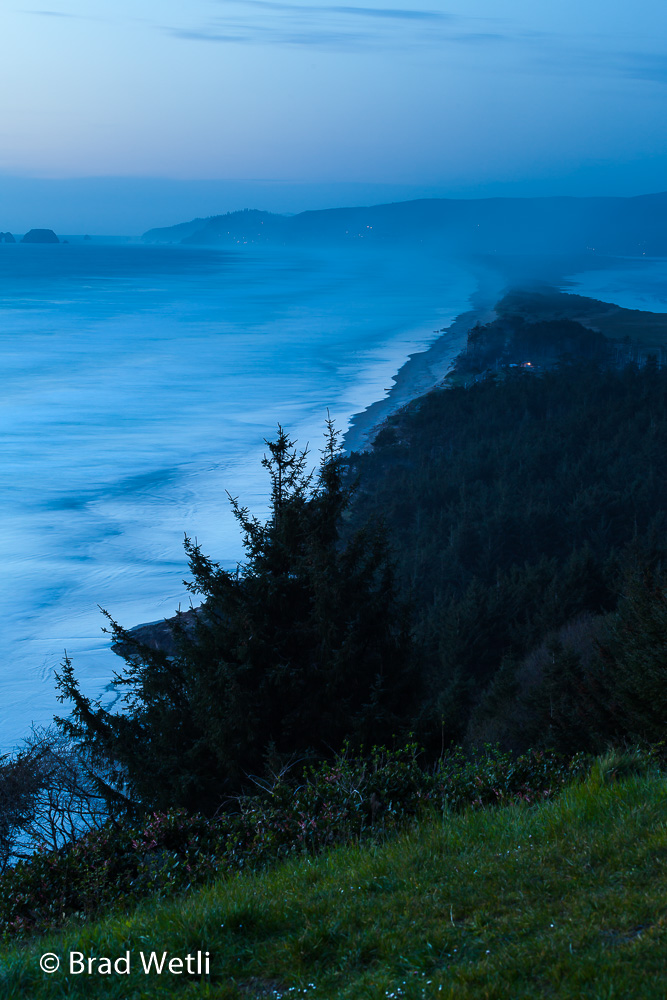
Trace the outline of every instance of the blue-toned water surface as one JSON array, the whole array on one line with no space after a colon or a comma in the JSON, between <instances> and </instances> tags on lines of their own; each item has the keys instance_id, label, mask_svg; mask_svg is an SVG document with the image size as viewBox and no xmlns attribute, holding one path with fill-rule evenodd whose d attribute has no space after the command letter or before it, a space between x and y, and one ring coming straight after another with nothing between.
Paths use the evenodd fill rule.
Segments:
<instances>
[{"instance_id":1,"label":"blue-toned water surface","mask_svg":"<svg viewBox=\"0 0 667 1000\"><path fill-rule=\"evenodd\" d=\"M198 537L206 552L228 565L242 556L239 538L224 492L240 496L260 517L266 508L266 478L259 465L266 438L280 422L317 456L327 407L343 430L350 416L380 397L409 353L424 347L468 305L476 278L459 264L414 250L300 250L228 252L207 248L76 241L58 245L0 245L0 358L2 377L0 551L2 555L0 690L0 746L9 748L35 723L46 724L57 709L52 675L67 647L88 694L102 694L118 661L108 649L98 603L127 626L164 617L187 599L181 582L187 571L182 550L183 532Z\"/></svg>"}]
</instances>

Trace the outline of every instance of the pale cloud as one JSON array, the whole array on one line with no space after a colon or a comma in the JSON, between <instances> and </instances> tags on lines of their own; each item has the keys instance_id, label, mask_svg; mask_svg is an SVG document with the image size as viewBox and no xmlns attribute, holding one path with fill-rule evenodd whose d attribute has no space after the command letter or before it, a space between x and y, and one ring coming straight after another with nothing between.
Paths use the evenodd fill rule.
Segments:
<instances>
[{"instance_id":1,"label":"pale cloud","mask_svg":"<svg viewBox=\"0 0 667 1000\"><path fill-rule=\"evenodd\" d=\"M43 17L70 18L76 17L78 15L74 15L60 11L44 10L27 10L21 12L26 14Z\"/></svg>"},{"instance_id":2,"label":"pale cloud","mask_svg":"<svg viewBox=\"0 0 667 1000\"><path fill-rule=\"evenodd\" d=\"M438 12L426 10L394 9L390 8L382 9L340 6L332 6L322 9L335 13L339 13L378 18L414 20L443 20L448 19L446 15Z\"/></svg>"},{"instance_id":3,"label":"pale cloud","mask_svg":"<svg viewBox=\"0 0 667 1000\"><path fill-rule=\"evenodd\" d=\"M287 3L275 0L230 0L234 5L250 7L260 7L266 10L295 12L315 17L332 13L374 18L417 20L453 20L454 16L444 12L404 8L379 8L342 5L310 5ZM229 5L229 0L224 1Z\"/></svg>"},{"instance_id":4,"label":"pale cloud","mask_svg":"<svg viewBox=\"0 0 667 1000\"><path fill-rule=\"evenodd\" d=\"M663 84L667 83L667 55L652 53L624 53L621 59L621 68L624 75L634 79Z\"/></svg>"},{"instance_id":5,"label":"pale cloud","mask_svg":"<svg viewBox=\"0 0 667 1000\"><path fill-rule=\"evenodd\" d=\"M188 41L196 41L226 43L247 43L253 41L251 35L232 35L216 33L217 32L204 30L198 31L172 28L164 29L173 37L179 38Z\"/></svg>"},{"instance_id":6,"label":"pale cloud","mask_svg":"<svg viewBox=\"0 0 667 1000\"><path fill-rule=\"evenodd\" d=\"M321 4L309 5L273 0L226 0L220 6L225 13L210 20L207 24L194 27L163 27L169 35L188 41L298 46L313 46L339 48L374 46L384 43L394 48L397 43L405 44L411 39L427 42L425 31L438 32L460 19L448 13L427 8L383 7ZM257 17L249 16L254 11Z\"/></svg>"},{"instance_id":7,"label":"pale cloud","mask_svg":"<svg viewBox=\"0 0 667 1000\"><path fill-rule=\"evenodd\" d=\"M524 69L528 72L562 76L588 77L597 79L622 78L661 84L667 83L667 54L653 51L628 51L601 43L599 39L573 43L571 37L563 34L534 33L517 36L517 44L522 44L525 55Z\"/></svg>"}]
</instances>

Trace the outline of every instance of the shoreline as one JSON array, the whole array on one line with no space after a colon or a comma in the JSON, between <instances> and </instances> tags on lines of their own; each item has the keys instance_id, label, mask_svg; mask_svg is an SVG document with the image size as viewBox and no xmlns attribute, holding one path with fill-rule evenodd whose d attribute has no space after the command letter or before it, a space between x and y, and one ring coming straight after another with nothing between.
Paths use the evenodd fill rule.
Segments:
<instances>
[{"instance_id":1,"label":"shoreline","mask_svg":"<svg viewBox=\"0 0 667 1000\"><path fill-rule=\"evenodd\" d=\"M351 417L348 429L342 440L345 455L370 449L372 441L389 417L406 405L440 385L451 368L456 357L465 348L468 331L478 323L483 325L498 318L497 308L505 297L512 296L521 302L518 311L528 321L568 318L600 331L613 340L628 338L634 342L640 356L655 351L667 353L667 313L623 307L613 302L580 294L572 280L572 274L613 270L614 258L597 258L592 267L589 259L561 258L540 262L540 267L502 258L486 260L477 289L470 298L470 309L458 315L449 327L443 328L429 348L410 355L392 378L393 384L385 396Z\"/></svg>"},{"instance_id":2,"label":"shoreline","mask_svg":"<svg viewBox=\"0 0 667 1000\"><path fill-rule=\"evenodd\" d=\"M409 403L430 391L440 384L450 369L455 358L465 346L468 332L478 323L482 324L490 322L496 317L495 306L489 305L485 294L484 303L474 300L483 298L479 290L471 298L472 308L458 315L449 327L443 328L432 344L425 350L412 353L392 378L393 384L384 398L373 402L364 410L352 416L349 427L343 438L343 446L345 454L367 450L387 418ZM493 295L493 303L497 301L498 295Z\"/></svg>"}]
</instances>

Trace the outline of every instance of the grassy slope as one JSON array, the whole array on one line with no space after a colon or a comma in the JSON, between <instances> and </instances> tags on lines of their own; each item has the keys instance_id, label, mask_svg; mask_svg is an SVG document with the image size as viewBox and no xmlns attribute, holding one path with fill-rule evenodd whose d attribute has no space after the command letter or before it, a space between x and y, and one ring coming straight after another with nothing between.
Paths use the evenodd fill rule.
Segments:
<instances>
[{"instance_id":1,"label":"grassy slope","mask_svg":"<svg viewBox=\"0 0 667 1000\"><path fill-rule=\"evenodd\" d=\"M554 289L545 288L540 290L516 290L505 295L495 307L498 315L521 315L529 322L552 320L571 319L598 330L611 339L621 340L626 337L643 349L667 346L667 316L663 313L627 309L617 305L574 294L559 292Z\"/></svg>"},{"instance_id":2,"label":"grassy slope","mask_svg":"<svg viewBox=\"0 0 667 1000\"><path fill-rule=\"evenodd\" d=\"M131 913L6 950L1 955L0 994L4 1000L63 996L119 998L199 997L236 998L312 996L332 1000L394 997L491 998L656 998L667 997L667 788L664 777L633 777L609 783L598 766L585 784L568 789L558 800L535 807L510 807L428 820L380 849L338 849L325 856L285 864L268 873L235 877L183 899L147 906ZM48 950L63 956L69 950L116 957L129 948L133 954L133 976L44 975L38 969L38 956ZM156 949L182 955L200 948L210 951L212 977L207 981L140 974L139 951Z\"/></svg>"}]
</instances>

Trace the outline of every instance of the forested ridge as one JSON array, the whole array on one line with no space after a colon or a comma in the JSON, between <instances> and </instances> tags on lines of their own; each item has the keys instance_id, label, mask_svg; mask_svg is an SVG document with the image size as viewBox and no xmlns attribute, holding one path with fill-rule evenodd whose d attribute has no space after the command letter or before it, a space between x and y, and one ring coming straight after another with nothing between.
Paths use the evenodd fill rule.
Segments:
<instances>
[{"instance_id":1,"label":"forested ridge","mask_svg":"<svg viewBox=\"0 0 667 1000\"><path fill-rule=\"evenodd\" d=\"M525 368L511 358L540 357L538 338L550 324L520 324L502 343L505 363L468 383L435 390L390 419L377 436L372 451L351 456L350 466L361 482L353 517L361 519L380 511L391 541L401 583L415 610L417 639L430 693L425 727L433 729L438 716L451 740L497 738L522 748L536 740L564 741L537 704L541 685L558 686L557 654L533 657L530 671L523 662L546 643L567 641L569 672L579 671L579 697L583 697L588 663L597 655L602 618L616 609L625 590L660 576L666 552L667 480L667 374L652 358L642 367L619 362L617 349L593 333L584 350L544 367ZM475 330L454 374L461 376L493 364L499 342L497 331ZM568 736L589 746L610 736L613 726L600 702L592 729ZM510 726L506 714L530 688L530 704ZM559 325L573 344L577 323ZM542 355L553 353L547 336ZM497 688L506 685L505 704Z\"/></svg>"}]
</instances>

